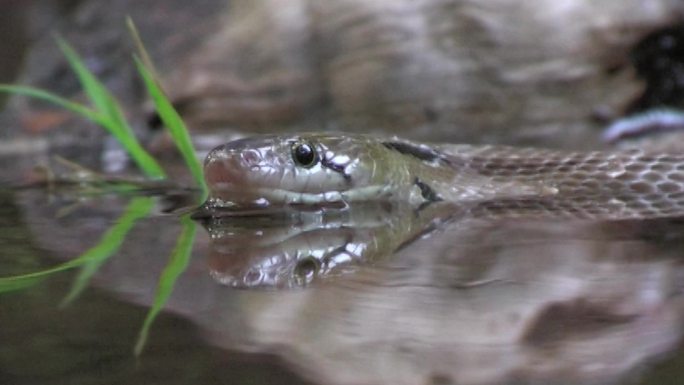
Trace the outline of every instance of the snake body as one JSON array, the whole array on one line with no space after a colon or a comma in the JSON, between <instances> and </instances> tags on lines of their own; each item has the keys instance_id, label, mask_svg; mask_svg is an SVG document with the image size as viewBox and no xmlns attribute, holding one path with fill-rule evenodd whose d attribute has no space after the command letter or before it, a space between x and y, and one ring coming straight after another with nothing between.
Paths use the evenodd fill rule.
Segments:
<instances>
[{"instance_id":1,"label":"snake body","mask_svg":"<svg viewBox=\"0 0 684 385\"><path fill-rule=\"evenodd\" d=\"M630 218L676 216L684 214L684 154L653 154L640 150L613 152L565 152L547 149L465 145L423 144L394 138L384 139L361 135L301 134L288 136L265 136L243 139L225 144L212 150L205 161L205 176L212 195L207 204L213 207L263 206L277 204L345 204L356 201L395 200L421 204L437 201L468 204L488 212L524 210L545 213L595 217Z\"/></svg>"}]
</instances>

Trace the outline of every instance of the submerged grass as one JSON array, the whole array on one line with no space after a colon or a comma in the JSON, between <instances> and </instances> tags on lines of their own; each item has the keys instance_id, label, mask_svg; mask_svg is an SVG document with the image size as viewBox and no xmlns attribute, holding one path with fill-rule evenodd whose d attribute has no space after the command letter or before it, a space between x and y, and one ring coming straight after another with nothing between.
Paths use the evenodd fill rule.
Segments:
<instances>
[{"instance_id":1,"label":"submerged grass","mask_svg":"<svg viewBox=\"0 0 684 385\"><path fill-rule=\"evenodd\" d=\"M86 66L83 60L69 44L61 38L57 38L57 43L76 75L91 105L87 106L67 99L47 91L27 86L7 85L0 84L0 92L28 96L57 105L102 127L115 137L138 167L147 177L157 179L165 178L166 174L161 166L139 143L117 100ZM154 205L153 197L137 197L132 200L113 226L108 229L97 244L73 260L42 271L18 276L0 278L0 293L24 289L33 286L51 275L77 267L82 267L70 291L62 302L62 306L72 303L80 294L100 267L120 248L127 235L139 220L148 216ZM200 203L207 197L207 190L200 161L196 158L196 153L186 126L159 84L150 59L130 18L127 23L142 58L134 57L136 67L161 119L178 149L201 192ZM186 213L180 220L183 228L166 267L160 276L153 304L145 319L134 349L135 355L140 355L146 343L151 325L168 300L178 278L187 267L191 254L196 232L196 225Z\"/></svg>"}]
</instances>

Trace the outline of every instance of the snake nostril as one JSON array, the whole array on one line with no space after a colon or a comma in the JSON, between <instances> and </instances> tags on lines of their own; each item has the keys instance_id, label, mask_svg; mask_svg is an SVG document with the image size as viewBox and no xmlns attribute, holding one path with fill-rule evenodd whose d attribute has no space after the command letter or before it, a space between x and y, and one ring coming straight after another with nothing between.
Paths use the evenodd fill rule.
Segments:
<instances>
[{"instance_id":1,"label":"snake nostril","mask_svg":"<svg viewBox=\"0 0 684 385\"><path fill-rule=\"evenodd\" d=\"M249 167L258 165L261 161L261 156L259 152L255 150L249 149L247 150L246 150L241 153L241 157L244 163Z\"/></svg>"}]
</instances>

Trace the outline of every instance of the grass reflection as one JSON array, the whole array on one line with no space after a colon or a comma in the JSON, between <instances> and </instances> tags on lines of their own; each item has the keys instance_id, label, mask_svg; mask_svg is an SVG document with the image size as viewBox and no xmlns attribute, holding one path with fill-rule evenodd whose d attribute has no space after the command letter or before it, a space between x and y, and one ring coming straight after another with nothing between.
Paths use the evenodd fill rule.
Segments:
<instances>
[{"instance_id":1,"label":"grass reflection","mask_svg":"<svg viewBox=\"0 0 684 385\"><path fill-rule=\"evenodd\" d=\"M154 204L153 198L147 197L137 197L132 200L113 226L107 231L96 245L76 258L67 262L48 269L37 272L9 277L0 278L0 293L4 293L28 288L38 283L51 275L82 266L85 268L77 278L71 291L64 302L68 302L75 298L100 265L118 250L129 232L140 219L148 215Z\"/></svg>"},{"instance_id":2,"label":"grass reflection","mask_svg":"<svg viewBox=\"0 0 684 385\"><path fill-rule=\"evenodd\" d=\"M101 241L94 247L86 252L74 261L82 260L81 269L74 282L70 291L62 302L61 306L65 306L73 302L90 282L91 278L108 259L117 251L136 222L149 214L154 205L154 198L146 197L137 197L132 200L127 207L124 213L109 230L103 237Z\"/></svg>"},{"instance_id":3,"label":"grass reflection","mask_svg":"<svg viewBox=\"0 0 684 385\"><path fill-rule=\"evenodd\" d=\"M135 355L139 356L143 350L148 338L150 328L158 314L163 309L175 286L176 281L185 270L191 257L196 231L196 223L190 218L190 214L186 214L181 219L183 228L168 262L159 279L157 288L152 306L149 310L139 334L134 350Z\"/></svg>"}]
</instances>

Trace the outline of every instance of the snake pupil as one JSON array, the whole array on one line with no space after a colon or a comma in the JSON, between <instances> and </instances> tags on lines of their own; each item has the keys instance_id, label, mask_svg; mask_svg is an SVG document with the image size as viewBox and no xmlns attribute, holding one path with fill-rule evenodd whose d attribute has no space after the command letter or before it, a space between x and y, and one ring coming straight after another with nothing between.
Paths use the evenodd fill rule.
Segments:
<instances>
[{"instance_id":1,"label":"snake pupil","mask_svg":"<svg viewBox=\"0 0 684 385\"><path fill-rule=\"evenodd\" d=\"M311 145L305 143L296 144L293 148L293 157L296 163L304 167L312 167L316 162L316 154L314 150Z\"/></svg>"}]
</instances>

